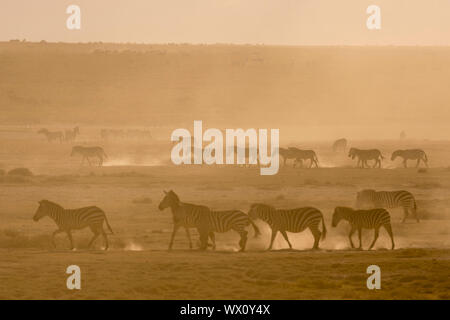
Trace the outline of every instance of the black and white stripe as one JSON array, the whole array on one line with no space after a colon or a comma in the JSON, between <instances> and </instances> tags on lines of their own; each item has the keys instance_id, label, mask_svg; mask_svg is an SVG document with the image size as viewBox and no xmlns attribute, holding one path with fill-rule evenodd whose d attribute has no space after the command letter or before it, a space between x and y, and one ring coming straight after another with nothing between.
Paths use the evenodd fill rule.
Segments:
<instances>
[{"instance_id":1,"label":"black and white stripe","mask_svg":"<svg viewBox=\"0 0 450 320\"><path fill-rule=\"evenodd\" d=\"M59 131L56 131L52 132L45 128L43 128L38 131L38 134L42 134L45 135L48 141L48 142L52 142L54 140L59 140L61 144L63 142L64 136L63 132Z\"/></svg>"},{"instance_id":2,"label":"black and white stripe","mask_svg":"<svg viewBox=\"0 0 450 320\"><path fill-rule=\"evenodd\" d=\"M390 215L388 211L382 208L366 210L356 210L346 207L336 207L332 219L332 226L336 227L342 219L349 222L351 228L349 236L351 247L354 248L354 245L352 241L352 236L355 231L358 231L359 241L359 249L362 249L362 229L375 229L375 237L369 248L369 251L373 247L379 235L379 229L383 226L390 236L392 244L392 250L395 247L394 242L392 229L390 221Z\"/></svg>"},{"instance_id":3,"label":"black and white stripe","mask_svg":"<svg viewBox=\"0 0 450 320\"><path fill-rule=\"evenodd\" d=\"M333 151L334 152L343 151L345 152L347 145L347 139L343 138L341 139L339 139L334 142L332 147Z\"/></svg>"},{"instance_id":4,"label":"black and white stripe","mask_svg":"<svg viewBox=\"0 0 450 320\"><path fill-rule=\"evenodd\" d=\"M290 248L293 248L287 236L286 232L291 232L296 233L304 231L308 227L315 238L313 249L317 249L320 239L325 239L327 231L322 213L318 209L311 207L307 207L291 209L276 209L272 206L264 204L253 204L250 209L248 214L251 219L260 219L268 223L272 230L271 240L268 250L272 249L273 243L276 236L279 231L287 242ZM322 233L319 229L320 222L322 222Z\"/></svg>"},{"instance_id":5,"label":"black and white stripe","mask_svg":"<svg viewBox=\"0 0 450 320\"><path fill-rule=\"evenodd\" d=\"M381 168L381 159L385 159L384 158L381 153L378 149L372 149L364 150L356 148L350 148L348 156L351 157L353 160L356 156L358 158L357 167L365 168L367 166L368 168L368 164L367 161L371 160L375 160L375 162L373 166L373 168L377 167Z\"/></svg>"},{"instance_id":6,"label":"black and white stripe","mask_svg":"<svg viewBox=\"0 0 450 320\"><path fill-rule=\"evenodd\" d=\"M99 166L103 166L102 165L104 161L104 158L107 158L107 156L103 149L103 148L95 146L95 147L74 146L72 149L71 156L78 154L82 156L82 160L81 165L83 165L85 158L88 162L91 167L91 163L90 158L95 157L99 158Z\"/></svg>"},{"instance_id":7,"label":"black and white stripe","mask_svg":"<svg viewBox=\"0 0 450 320\"><path fill-rule=\"evenodd\" d=\"M357 208L395 208L402 207L404 211L404 216L403 221L404 223L410 212L414 215L418 223L419 222L419 218L417 214L417 207L415 199L413 195L409 192L404 190L392 191L376 191L372 189L366 189L357 193L356 204Z\"/></svg>"},{"instance_id":8,"label":"black and white stripe","mask_svg":"<svg viewBox=\"0 0 450 320\"><path fill-rule=\"evenodd\" d=\"M239 210L213 211L205 206L192 204L181 202L178 196L172 191L165 192L165 196L159 205L159 209L171 208L173 216L174 227L169 245L169 251L172 247L175 234L180 227L184 227L188 236L191 248L192 246L188 228L196 228L200 234L201 248L202 250L206 249L209 236L213 242L215 248L215 241L214 232L225 232L233 230L239 233L241 238L239 243L241 251L245 250L247 239L247 234L246 227L251 224L255 230L255 236L259 235L259 231L257 227L245 213Z\"/></svg>"},{"instance_id":9,"label":"black and white stripe","mask_svg":"<svg viewBox=\"0 0 450 320\"><path fill-rule=\"evenodd\" d=\"M52 235L52 243L56 248L55 241L55 235L62 232L66 232L69 238L72 250L74 247L71 231L73 230L82 229L88 226L94 234L88 246L90 247L97 237L101 234L105 241L105 250L108 250L108 240L105 232L103 228L103 223L104 221L112 235L113 232L108 222L105 214L103 210L95 206L86 207L77 209L65 209L61 206L53 202L46 200L39 201L39 207L33 218L34 221L38 221L45 216L48 216L54 220L58 227L58 228Z\"/></svg>"},{"instance_id":10,"label":"black and white stripe","mask_svg":"<svg viewBox=\"0 0 450 320\"><path fill-rule=\"evenodd\" d=\"M416 166L417 168L420 164L420 160L421 161L428 167L428 159L426 153L421 149L409 149L405 150L397 150L393 152L391 157L391 161L393 161L398 157L404 158L403 159L403 164L406 169L407 167L407 160L417 160Z\"/></svg>"}]
</instances>

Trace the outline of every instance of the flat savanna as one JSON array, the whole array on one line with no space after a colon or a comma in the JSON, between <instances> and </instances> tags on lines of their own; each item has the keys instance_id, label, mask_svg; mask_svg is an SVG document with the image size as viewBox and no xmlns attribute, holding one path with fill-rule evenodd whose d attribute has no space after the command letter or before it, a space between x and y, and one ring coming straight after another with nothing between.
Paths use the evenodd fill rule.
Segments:
<instances>
[{"instance_id":1,"label":"flat savanna","mask_svg":"<svg viewBox=\"0 0 450 320\"><path fill-rule=\"evenodd\" d=\"M48 143L33 131L26 138L16 139L14 134L2 134L2 169L6 171L16 167L27 167L35 174L30 177L3 175L0 179L0 299L317 299L447 299L450 286L450 218L449 207L450 171L446 165L450 146L448 142L412 141L406 143L427 150L431 168L424 170L400 168L401 164L387 158L398 143L394 141L356 142L361 146L379 146L386 158L383 162L383 169L355 169L355 164L344 153L334 154L328 149L332 142L297 144L303 147L316 149L321 169L282 167L276 176L261 176L257 167L173 165L169 164L170 142L129 143L90 141L90 144L103 144L108 157L104 167L80 167L81 158L70 158L71 144ZM234 231L216 235L217 249L204 252L189 248L184 230L179 230L172 252L167 251L172 225L171 210L159 211L158 205L167 189L176 191L182 201L206 205L214 209L239 209L247 212L253 202L263 202L282 208L313 206L323 211L328 232L326 239L320 243L320 250L312 251L313 238L308 230L298 234L288 234L295 250L288 250L284 239L278 234L273 251L267 252L271 231L263 221L256 221L263 234L256 239L250 227L246 253L237 252L239 237ZM348 226L344 221L336 228L331 228L331 216L335 206L354 206L356 192L365 188L384 190L406 189L416 196L421 223L409 218L405 224L400 223L403 213L401 209L390 209L396 247L394 251L388 250L390 242L383 228L374 250L366 251L373 237L373 231L363 230L363 251L351 250L348 241ZM73 233L77 249L69 252L67 235L57 235L57 249L51 247L50 236L57 226L48 218L35 222L31 219L41 199L48 199L68 208L96 205L104 210L115 234L109 235L110 251L102 251L102 238L97 239L94 250L85 248L92 234L87 229ZM82 274L82 290L66 289L66 267L73 264L80 266ZM366 286L366 268L373 263L381 268L381 290L368 290ZM198 245L198 235L192 230L194 246Z\"/></svg>"}]
</instances>

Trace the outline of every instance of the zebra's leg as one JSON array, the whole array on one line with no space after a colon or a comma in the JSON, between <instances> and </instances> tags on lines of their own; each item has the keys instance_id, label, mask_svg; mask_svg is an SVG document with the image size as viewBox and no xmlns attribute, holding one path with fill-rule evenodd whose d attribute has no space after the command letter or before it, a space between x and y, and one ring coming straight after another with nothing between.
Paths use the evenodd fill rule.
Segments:
<instances>
[{"instance_id":1,"label":"zebra's leg","mask_svg":"<svg viewBox=\"0 0 450 320\"><path fill-rule=\"evenodd\" d=\"M200 231L199 229L200 237L201 246L200 244L200 250L202 250L202 251L207 249L208 241L208 237L209 233L204 231Z\"/></svg>"},{"instance_id":2,"label":"zebra's leg","mask_svg":"<svg viewBox=\"0 0 450 320\"><path fill-rule=\"evenodd\" d=\"M402 223L406 223L405 222L409 214L408 208L404 207L403 208L404 212L404 216L402 220Z\"/></svg>"},{"instance_id":3,"label":"zebra's leg","mask_svg":"<svg viewBox=\"0 0 450 320\"><path fill-rule=\"evenodd\" d=\"M415 217L418 224L420 221L419 216L418 218L417 208L414 207L410 210L414 213L414 217Z\"/></svg>"},{"instance_id":4,"label":"zebra's leg","mask_svg":"<svg viewBox=\"0 0 450 320\"><path fill-rule=\"evenodd\" d=\"M271 250L273 245L274 240L277 234L278 230L274 229L272 229L271 239L270 244L268 250Z\"/></svg>"},{"instance_id":5,"label":"zebra's leg","mask_svg":"<svg viewBox=\"0 0 450 320\"><path fill-rule=\"evenodd\" d=\"M56 248L55 237L58 234L64 231L60 229L59 229L55 231L54 231L52 235L52 241L51 239L53 247Z\"/></svg>"},{"instance_id":6,"label":"zebra's leg","mask_svg":"<svg viewBox=\"0 0 450 320\"><path fill-rule=\"evenodd\" d=\"M358 232L359 244L359 248L357 248L361 250L362 248L362 229L360 228L358 228Z\"/></svg>"},{"instance_id":7,"label":"zebra's leg","mask_svg":"<svg viewBox=\"0 0 450 320\"><path fill-rule=\"evenodd\" d=\"M354 245L352 241L352 236L355 231L355 227L354 229L353 225L349 233L349 234L348 238L349 236L349 240L350 242L351 248L354 248Z\"/></svg>"},{"instance_id":8,"label":"zebra's leg","mask_svg":"<svg viewBox=\"0 0 450 320\"><path fill-rule=\"evenodd\" d=\"M241 239L239 243L241 250L240 248L240 252L246 251L245 250L245 249L248 237L248 232L245 230L241 230L240 233Z\"/></svg>"},{"instance_id":9,"label":"zebra's leg","mask_svg":"<svg viewBox=\"0 0 450 320\"><path fill-rule=\"evenodd\" d=\"M90 226L91 231L94 233L94 234L90 241L88 245L88 249L91 248L94 242L97 238L99 236L99 232L98 232L97 228L96 228L92 226Z\"/></svg>"},{"instance_id":10,"label":"zebra's leg","mask_svg":"<svg viewBox=\"0 0 450 320\"><path fill-rule=\"evenodd\" d=\"M417 159L416 168L418 168L420 164L420 158Z\"/></svg>"},{"instance_id":11,"label":"zebra's leg","mask_svg":"<svg viewBox=\"0 0 450 320\"><path fill-rule=\"evenodd\" d=\"M66 232L68 236L70 243L71 247L70 250L73 250L74 248L73 240L72 235L70 230L67 230Z\"/></svg>"},{"instance_id":12,"label":"zebra's leg","mask_svg":"<svg viewBox=\"0 0 450 320\"><path fill-rule=\"evenodd\" d=\"M93 166L92 165L88 156L85 156L89 164L89 166Z\"/></svg>"},{"instance_id":13,"label":"zebra's leg","mask_svg":"<svg viewBox=\"0 0 450 320\"><path fill-rule=\"evenodd\" d=\"M105 249L103 250L107 251L109 247L109 244L107 236L103 229L102 228L102 232L101 232L104 239L105 245Z\"/></svg>"},{"instance_id":14,"label":"zebra's leg","mask_svg":"<svg viewBox=\"0 0 450 320\"><path fill-rule=\"evenodd\" d=\"M101 156L99 156L99 165L97 166L101 167L103 164L103 157Z\"/></svg>"},{"instance_id":15,"label":"zebra's leg","mask_svg":"<svg viewBox=\"0 0 450 320\"><path fill-rule=\"evenodd\" d=\"M192 245L191 237L190 233L189 228L185 227L186 235L188 239L189 243L189 247L191 250L193 246Z\"/></svg>"},{"instance_id":16,"label":"zebra's leg","mask_svg":"<svg viewBox=\"0 0 450 320\"><path fill-rule=\"evenodd\" d=\"M319 247L319 243L321 235L321 233L317 226L313 226L315 227L309 227L309 228L312 233L314 237L314 244L312 249L318 249Z\"/></svg>"},{"instance_id":17,"label":"zebra's leg","mask_svg":"<svg viewBox=\"0 0 450 320\"><path fill-rule=\"evenodd\" d=\"M391 245L391 249L392 251L395 247L395 245L393 235L392 228L390 224L387 224L383 225L386 230L388 233L391 239L392 247Z\"/></svg>"},{"instance_id":18,"label":"zebra's leg","mask_svg":"<svg viewBox=\"0 0 450 320\"><path fill-rule=\"evenodd\" d=\"M407 168L407 159L404 159L403 162L404 168Z\"/></svg>"},{"instance_id":19,"label":"zebra's leg","mask_svg":"<svg viewBox=\"0 0 450 320\"><path fill-rule=\"evenodd\" d=\"M379 227L375 228L374 240L373 241L369 248L370 251L373 247L375 243L378 238L379 234Z\"/></svg>"},{"instance_id":20,"label":"zebra's leg","mask_svg":"<svg viewBox=\"0 0 450 320\"><path fill-rule=\"evenodd\" d=\"M169 245L168 250L171 250L172 248L175 235L177 232L180 226L175 224L174 225L173 230L170 241Z\"/></svg>"},{"instance_id":21,"label":"zebra's leg","mask_svg":"<svg viewBox=\"0 0 450 320\"><path fill-rule=\"evenodd\" d=\"M288 244L290 249L292 249L292 246L290 242L286 233L286 231L282 230L284 231L280 231L280 233L281 233Z\"/></svg>"},{"instance_id":22,"label":"zebra's leg","mask_svg":"<svg viewBox=\"0 0 450 320\"><path fill-rule=\"evenodd\" d=\"M214 250L216 249L215 236L214 232L210 232L209 235L210 240L211 238L212 244L212 249Z\"/></svg>"}]
</instances>

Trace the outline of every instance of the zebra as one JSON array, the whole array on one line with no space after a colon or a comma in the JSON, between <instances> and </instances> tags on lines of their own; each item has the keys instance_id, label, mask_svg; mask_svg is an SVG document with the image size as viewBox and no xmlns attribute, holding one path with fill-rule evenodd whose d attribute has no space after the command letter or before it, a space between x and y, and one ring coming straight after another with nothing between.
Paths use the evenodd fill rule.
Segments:
<instances>
[{"instance_id":1,"label":"zebra","mask_svg":"<svg viewBox=\"0 0 450 320\"><path fill-rule=\"evenodd\" d=\"M398 157L404 158L403 159L403 164L406 169L407 167L407 160L417 160L416 167L416 168L420 165L420 161L422 161L428 168L428 159L426 153L421 149L408 149L406 150L397 150L393 152L391 157L391 161L393 161Z\"/></svg>"},{"instance_id":2,"label":"zebra","mask_svg":"<svg viewBox=\"0 0 450 320\"><path fill-rule=\"evenodd\" d=\"M292 249L292 245L289 240L286 232L292 232L297 233L309 228L315 239L313 249L319 249L319 239L325 240L327 230L325 225L324 218L320 210L312 207L307 207L291 209L276 209L272 206L259 203L255 204L252 204L248 213L249 217L254 220L256 219L260 219L268 223L272 231L270 244L268 250L272 250L273 243L278 231L281 233L288 244L290 249ZM319 229L319 223L322 222L322 233Z\"/></svg>"},{"instance_id":3,"label":"zebra","mask_svg":"<svg viewBox=\"0 0 450 320\"><path fill-rule=\"evenodd\" d=\"M54 140L59 140L61 144L63 142L64 136L63 132L59 131L52 132L45 128L43 128L38 131L38 134L44 134L49 142L51 142Z\"/></svg>"},{"instance_id":4,"label":"zebra","mask_svg":"<svg viewBox=\"0 0 450 320\"><path fill-rule=\"evenodd\" d=\"M99 166L102 166L103 162L103 157L107 158L107 156L102 147L90 147L78 146L74 146L72 149L71 156L73 156L79 153L82 157L81 167L84 163L85 158L86 159L91 167L91 163L89 159L91 157L97 157L99 160Z\"/></svg>"},{"instance_id":5,"label":"zebra","mask_svg":"<svg viewBox=\"0 0 450 320\"><path fill-rule=\"evenodd\" d=\"M404 217L402 221L404 223L410 212L413 213L418 223L419 219L417 212L417 207L415 199L413 195L409 192L404 190L394 191L377 191L370 189L366 189L357 193L356 206L358 208L362 208L366 206L370 208L376 208L380 207L389 208L395 208L402 207L404 211Z\"/></svg>"},{"instance_id":6,"label":"zebra","mask_svg":"<svg viewBox=\"0 0 450 320\"><path fill-rule=\"evenodd\" d=\"M71 231L84 228L89 227L94 234L88 245L89 249L100 234L103 236L105 243L105 252L109 246L107 236L103 228L103 223L104 221L111 234L114 234L112 229L108 222L104 211L96 206L92 206L76 209L65 209L60 205L48 200L42 200L38 202L39 206L33 218L33 220L37 222L43 217L48 216L54 220L58 227L58 229L52 233L52 244L54 248L56 248L55 237L58 233L66 232L70 241L71 249L72 251L74 247Z\"/></svg>"},{"instance_id":7,"label":"zebra","mask_svg":"<svg viewBox=\"0 0 450 320\"><path fill-rule=\"evenodd\" d=\"M170 190L169 192L164 191L165 196L158 207L161 211L167 208L171 208L174 225L169 245L169 250L171 250L176 232L180 227L184 227L192 249L192 245L188 228L196 228L200 235L201 244L200 249L205 250L208 245L208 236L213 242L213 248L215 248L215 239L214 232L226 232L232 229L239 233L241 238L239 243L240 247L240 251L244 251L246 245L248 232L244 229L251 224L255 232L255 237L259 236L259 230L250 218L243 212L239 210L213 211L209 208L205 206L192 204L181 202L178 196L174 191Z\"/></svg>"},{"instance_id":8,"label":"zebra","mask_svg":"<svg viewBox=\"0 0 450 320\"><path fill-rule=\"evenodd\" d=\"M281 148L280 146L279 151L279 157L280 155L283 159L283 166L285 166L288 159L294 159L296 158L295 153L293 150L286 148Z\"/></svg>"},{"instance_id":9,"label":"zebra","mask_svg":"<svg viewBox=\"0 0 450 320\"><path fill-rule=\"evenodd\" d=\"M341 150L345 152L347 145L347 139L343 138L342 138L335 141L332 146L333 152L337 153L340 149Z\"/></svg>"},{"instance_id":10,"label":"zebra","mask_svg":"<svg viewBox=\"0 0 450 320\"><path fill-rule=\"evenodd\" d=\"M288 150L290 150L295 157L295 161L293 166L295 167L296 163L300 163L300 166L303 167L303 160L310 160L310 164L309 168L311 168L314 164L316 168L320 167L318 165L318 159L316 153L312 150L303 150L293 147L289 147Z\"/></svg>"},{"instance_id":11,"label":"zebra","mask_svg":"<svg viewBox=\"0 0 450 320\"><path fill-rule=\"evenodd\" d=\"M395 247L389 212L385 209L381 208L366 210L357 210L347 207L336 207L333 214L332 221L332 227L337 227L337 226L341 220L347 220L351 227L351 229L348 236L350 241L351 247L354 248L354 245L352 241L352 235L357 229L359 240L359 249L362 249L362 229L375 229L375 237L369 248L370 251L373 247L379 235L379 230L382 225L385 228L391 238L392 248L391 246L392 251Z\"/></svg>"},{"instance_id":12,"label":"zebra","mask_svg":"<svg viewBox=\"0 0 450 320\"><path fill-rule=\"evenodd\" d=\"M79 128L78 126L71 130L66 130L65 133L65 141L70 142L74 141L76 138L76 136L80 134Z\"/></svg>"},{"instance_id":13,"label":"zebra","mask_svg":"<svg viewBox=\"0 0 450 320\"><path fill-rule=\"evenodd\" d=\"M351 148L349 151L348 156L352 158L353 160L356 156L358 158L357 167L365 168L366 166L368 167L367 161L370 160L375 160L373 167L374 168L378 165L379 168L381 168L381 159L385 159L384 158L381 153L378 149L374 149L364 150L355 148Z\"/></svg>"}]
</instances>

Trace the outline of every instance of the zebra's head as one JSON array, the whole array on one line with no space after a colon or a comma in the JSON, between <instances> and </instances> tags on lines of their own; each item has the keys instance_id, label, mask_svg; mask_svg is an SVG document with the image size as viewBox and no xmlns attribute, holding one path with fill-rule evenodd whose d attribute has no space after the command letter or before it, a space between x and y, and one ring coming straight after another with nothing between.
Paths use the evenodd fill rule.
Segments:
<instances>
[{"instance_id":1,"label":"zebra's head","mask_svg":"<svg viewBox=\"0 0 450 320\"><path fill-rule=\"evenodd\" d=\"M38 221L42 218L46 216L48 213L48 201L46 200L42 200L40 201L39 202L39 206L34 216L33 215L33 220L37 222Z\"/></svg>"},{"instance_id":2,"label":"zebra's head","mask_svg":"<svg viewBox=\"0 0 450 320\"><path fill-rule=\"evenodd\" d=\"M164 190L165 196L161 202L160 203L158 207L161 211L169 207L171 207L178 204L180 202L179 198L175 193L174 191L170 190L169 192L165 191Z\"/></svg>"},{"instance_id":3,"label":"zebra's head","mask_svg":"<svg viewBox=\"0 0 450 320\"><path fill-rule=\"evenodd\" d=\"M350 156L353 160L355 158L357 151L355 148L350 148L348 155L349 158Z\"/></svg>"},{"instance_id":4,"label":"zebra's head","mask_svg":"<svg viewBox=\"0 0 450 320\"><path fill-rule=\"evenodd\" d=\"M397 150L393 152L391 157L391 161L394 161L397 157L401 156L402 152L402 150Z\"/></svg>"}]
</instances>

